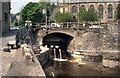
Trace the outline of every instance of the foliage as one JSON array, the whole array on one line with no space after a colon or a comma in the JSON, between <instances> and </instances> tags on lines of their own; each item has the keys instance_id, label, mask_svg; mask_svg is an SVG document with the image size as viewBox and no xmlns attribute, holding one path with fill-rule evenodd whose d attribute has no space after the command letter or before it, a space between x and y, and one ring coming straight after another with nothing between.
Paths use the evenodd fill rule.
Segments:
<instances>
[{"instance_id":1,"label":"foliage","mask_svg":"<svg viewBox=\"0 0 120 78\"><path fill-rule=\"evenodd\" d=\"M20 12L19 12L15 14L15 16L20 15Z\"/></svg>"},{"instance_id":2,"label":"foliage","mask_svg":"<svg viewBox=\"0 0 120 78\"><path fill-rule=\"evenodd\" d=\"M25 21L23 21L22 17L19 21L18 19L18 23L20 26L24 26Z\"/></svg>"},{"instance_id":3,"label":"foliage","mask_svg":"<svg viewBox=\"0 0 120 78\"><path fill-rule=\"evenodd\" d=\"M89 10L87 11L81 11L77 14L79 21L91 22L96 21L98 20L97 15L98 14L92 11L93 10Z\"/></svg>"},{"instance_id":4,"label":"foliage","mask_svg":"<svg viewBox=\"0 0 120 78\"><path fill-rule=\"evenodd\" d=\"M10 26L19 26L17 27L22 26L23 26L23 22L21 18L19 21L16 17L18 15L20 15L20 12L19 12L15 14L11 13L10 16L14 19L13 23L14 21L14 24Z\"/></svg>"},{"instance_id":5,"label":"foliage","mask_svg":"<svg viewBox=\"0 0 120 78\"><path fill-rule=\"evenodd\" d=\"M73 16L74 17L72 14L71 14L67 12L68 13L62 13L58 12L57 14L56 12L55 19L57 22L73 22L74 20Z\"/></svg>"},{"instance_id":6,"label":"foliage","mask_svg":"<svg viewBox=\"0 0 120 78\"><path fill-rule=\"evenodd\" d=\"M42 9L46 9L49 10L50 14L51 15L55 7L55 4L54 3L46 2L39 2L39 6L40 5Z\"/></svg>"},{"instance_id":7,"label":"foliage","mask_svg":"<svg viewBox=\"0 0 120 78\"><path fill-rule=\"evenodd\" d=\"M11 13L10 16L14 19L16 19L16 16L21 14L19 13L21 12L19 12L15 14Z\"/></svg>"},{"instance_id":8,"label":"foliage","mask_svg":"<svg viewBox=\"0 0 120 78\"><path fill-rule=\"evenodd\" d=\"M13 23L14 22L13 26L21 25L19 24L19 20L17 20L16 16L21 14L20 13L20 12L19 12L15 14L11 13L10 16L14 19Z\"/></svg>"},{"instance_id":9,"label":"foliage","mask_svg":"<svg viewBox=\"0 0 120 78\"><path fill-rule=\"evenodd\" d=\"M18 26L18 20L16 18L14 21L14 26Z\"/></svg>"},{"instance_id":10,"label":"foliage","mask_svg":"<svg viewBox=\"0 0 120 78\"><path fill-rule=\"evenodd\" d=\"M40 8L39 9L37 8L38 3L33 3L33 2L28 3L26 6L22 9L22 11L21 11L21 16L23 21L24 20L25 22L26 20L30 20L33 21L33 22L36 21L36 20L39 21L38 17L40 17L41 18L41 15L40 15L42 11L40 10L41 8ZM40 11L41 11L41 12ZM39 13L40 13L40 14ZM37 14L37 15L36 15ZM38 14L39 14L39 15ZM35 19L36 18L36 19Z\"/></svg>"},{"instance_id":11,"label":"foliage","mask_svg":"<svg viewBox=\"0 0 120 78\"><path fill-rule=\"evenodd\" d=\"M45 19L46 16L47 15L42 13L43 9L48 9L50 11L50 15L51 14L55 7L55 5L48 2L43 2L35 3L31 2L27 4L21 11L21 15L22 19L21 20L23 23L27 20L32 20L30 21L40 23L45 22L46 18Z\"/></svg>"},{"instance_id":12,"label":"foliage","mask_svg":"<svg viewBox=\"0 0 120 78\"><path fill-rule=\"evenodd\" d=\"M52 20L50 21L48 22L50 23L54 23L56 22Z\"/></svg>"},{"instance_id":13,"label":"foliage","mask_svg":"<svg viewBox=\"0 0 120 78\"><path fill-rule=\"evenodd\" d=\"M14 19L16 19L16 15L12 13L9 15Z\"/></svg>"},{"instance_id":14,"label":"foliage","mask_svg":"<svg viewBox=\"0 0 120 78\"><path fill-rule=\"evenodd\" d=\"M120 5L119 3L117 10L117 19L119 19L120 21Z\"/></svg>"}]
</instances>

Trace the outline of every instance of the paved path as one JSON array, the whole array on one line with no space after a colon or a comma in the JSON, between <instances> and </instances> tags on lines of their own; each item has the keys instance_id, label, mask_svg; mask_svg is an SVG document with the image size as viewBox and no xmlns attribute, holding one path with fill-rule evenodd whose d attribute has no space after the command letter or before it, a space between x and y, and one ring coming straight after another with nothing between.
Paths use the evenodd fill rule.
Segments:
<instances>
[{"instance_id":1,"label":"paved path","mask_svg":"<svg viewBox=\"0 0 120 78\"><path fill-rule=\"evenodd\" d=\"M24 58L21 52L21 49L18 49L15 54L15 57L13 57L17 59L13 59L12 63L11 64L10 68L7 73L7 76L41 76L45 78L45 74L40 64L36 58L35 61L35 62L30 61L32 60L25 60L25 56Z\"/></svg>"},{"instance_id":2,"label":"paved path","mask_svg":"<svg viewBox=\"0 0 120 78\"><path fill-rule=\"evenodd\" d=\"M7 46L8 41L13 40L15 40L15 35L16 31L11 31L3 35L0 39L0 44L2 44L0 47L1 52L0 53L1 54L0 57L0 62L1 60L0 65L0 74L2 71L2 76L44 76L45 78L45 74L41 66L37 60L37 58L35 63L30 62L25 60L21 53L21 50L19 49L12 49L11 52L4 52L3 49L8 47Z\"/></svg>"},{"instance_id":3,"label":"paved path","mask_svg":"<svg viewBox=\"0 0 120 78\"><path fill-rule=\"evenodd\" d=\"M6 75L7 72L10 67L12 61L14 56L14 54L16 50L14 49L13 48L12 52L8 53L10 52L4 52L3 50L8 47L7 46L8 41L13 40L15 40L15 35L16 31L10 31L2 35L2 37L0 37L0 45L1 43L0 50L0 62L1 60L0 65L1 65L0 68L1 66L0 70L1 68L2 70L1 69L2 75Z\"/></svg>"}]
</instances>

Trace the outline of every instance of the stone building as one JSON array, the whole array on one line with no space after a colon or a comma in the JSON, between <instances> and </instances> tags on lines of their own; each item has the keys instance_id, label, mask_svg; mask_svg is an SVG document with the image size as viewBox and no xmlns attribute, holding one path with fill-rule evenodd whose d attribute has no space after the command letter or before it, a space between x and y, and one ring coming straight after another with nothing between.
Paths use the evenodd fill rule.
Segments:
<instances>
[{"instance_id":1,"label":"stone building","mask_svg":"<svg viewBox=\"0 0 120 78\"><path fill-rule=\"evenodd\" d=\"M11 10L10 5L10 0L5 1L7 2L3 1L5 2L1 1L0 2L0 34L2 34L9 31L10 27L10 8Z\"/></svg>"},{"instance_id":2,"label":"stone building","mask_svg":"<svg viewBox=\"0 0 120 78\"><path fill-rule=\"evenodd\" d=\"M57 5L58 7L58 11L60 11L62 13L68 12L74 14L77 19L77 16L76 16L79 11L82 10L86 10L90 9L97 13L100 21L102 22L106 22L116 20L117 9L118 3L120 0L59 0Z\"/></svg>"}]
</instances>

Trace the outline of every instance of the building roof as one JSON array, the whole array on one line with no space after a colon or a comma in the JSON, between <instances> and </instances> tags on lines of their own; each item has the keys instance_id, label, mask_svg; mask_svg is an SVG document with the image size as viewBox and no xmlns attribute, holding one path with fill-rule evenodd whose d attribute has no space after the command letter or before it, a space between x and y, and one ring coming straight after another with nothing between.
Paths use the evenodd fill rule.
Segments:
<instances>
[{"instance_id":1,"label":"building roof","mask_svg":"<svg viewBox=\"0 0 120 78\"><path fill-rule=\"evenodd\" d=\"M119 2L120 0L66 0L66 2L74 2L72 3L81 2Z\"/></svg>"}]
</instances>

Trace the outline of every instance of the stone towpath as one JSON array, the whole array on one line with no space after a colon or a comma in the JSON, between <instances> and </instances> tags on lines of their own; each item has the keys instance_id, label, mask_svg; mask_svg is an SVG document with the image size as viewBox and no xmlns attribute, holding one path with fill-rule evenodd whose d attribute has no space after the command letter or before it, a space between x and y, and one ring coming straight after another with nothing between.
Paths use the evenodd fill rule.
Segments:
<instances>
[{"instance_id":1,"label":"stone towpath","mask_svg":"<svg viewBox=\"0 0 120 78\"><path fill-rule=\"evenodd\" d=\"M16 31L9 31L9 32L5 34L0 38L0 42L2 45L0 47L1 47L0 50L0 73L3 73L0 75L5 76L40 76L45 77L45 74L40 64L37 60L35 57L35 62L25 60L25 59L22 55L21 49L12 49L11 52L4 52L3 49L8 47L5 45L7 44L9 40L15 40L15 35Z\"/></svg>"}]
</instances>

